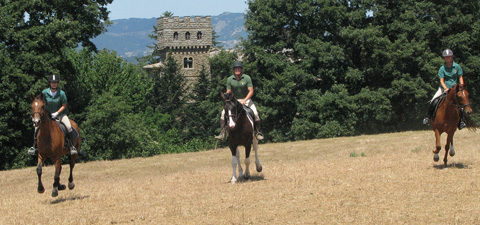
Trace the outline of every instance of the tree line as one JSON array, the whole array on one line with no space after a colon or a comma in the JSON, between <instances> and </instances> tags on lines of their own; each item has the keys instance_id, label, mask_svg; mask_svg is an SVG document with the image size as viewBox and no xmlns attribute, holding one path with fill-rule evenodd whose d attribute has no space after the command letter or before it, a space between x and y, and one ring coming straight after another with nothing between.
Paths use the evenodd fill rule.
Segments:
<instances>
[{"instance_id":1,"label":"tree line","mask_svg":"<svg viewBox=\"0 0 480 225\"><path fill-rule=\"evenodd\" d=\"M449 48L454 51L456 61L462 66L472 102L477 102L480 97L475 83L479 81L480 61L480 26L479 15L480 3L476 1L356 1L311 0L289 1L248 0L245 26L249 35L247 39L242 41L239 54L243 55L244 71L252 77L255 89L254 100L264 123L264 131L268 140L273 142L422 129L429 129L420 123L426 113L427 103L438 87L437 70L443 63L440 55L443 49ZM69 1L61 4L39 1L18 0L0 2L0 138L0 170L35 165L36 160L25 153L33 140L33 128L31 120L31 96L48 87L47 76L53 73L61 76L60 86L67 94L71 118L81 126L82 149L87 155L80 160L105 160L209 149L216 145L213 135L219 131L219 116L222 106L219 93L225 90L225 79L232 74L232 63L238 59L238 54L224 51L210 59L210 71L202 70L197 81L187 90L179 65L172 57L163 58L164 68L158 73L148 74L141 66L160 60L155 54L143 58L138 65L125 62L113 51L96 49L89 40L105 31L109 23L106 6L113 0L97 1L84 5Z\"/></svg>"}]
</instances>

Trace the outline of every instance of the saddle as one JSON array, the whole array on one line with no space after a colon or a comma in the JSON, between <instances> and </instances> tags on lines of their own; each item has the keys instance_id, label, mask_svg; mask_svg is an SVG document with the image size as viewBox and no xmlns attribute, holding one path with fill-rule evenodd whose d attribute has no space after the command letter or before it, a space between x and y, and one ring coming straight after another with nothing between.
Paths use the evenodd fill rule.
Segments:
<instances>
[{"instance_id":1,"label":"saddle","mask_svg":"<svg viewBox=\"0 0 480 225\"><path fill-rule=\"evenodd\" d=\"M55 120L55 121L58 125L62 131L62 132L64 136L66 141L68 138L68 131L66 127L61 121L57 120ZM72 129L73 139L77 139L79 136L78 132L72 127ZM67 142L68 141L64 142L67 143ZM72 139L71 141L73 141Z\"/></svg>"},{"instance_id":2,"label":"saddle","mask_svg":"<svg viewBox=\"0 0 480 225\"><path fill-rule=\"evenodd\" d=\"M430 120L434 120L440 103L444 98L446 98L447 93L443 93L443 94L432 100L430 103L428 111L428 115Z\"/></svg>"},{"instance_id":3,"label":"saddle","mask_svg":"<svg viewBox=\"0 0 480 225\"><path fill-rule=\"evenodd\" d=\"M246 112L247 117L251 123L252 125L253 128L254 126L254 114L253 110L248 107L244 105L243 106L243 107Z\"/></svg>"}]
</instances>

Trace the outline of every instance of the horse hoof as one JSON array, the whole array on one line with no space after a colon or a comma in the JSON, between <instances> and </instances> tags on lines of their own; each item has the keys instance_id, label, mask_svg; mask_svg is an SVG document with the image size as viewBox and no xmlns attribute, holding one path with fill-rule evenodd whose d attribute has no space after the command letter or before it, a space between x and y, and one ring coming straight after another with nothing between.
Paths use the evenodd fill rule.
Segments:
<instances>
[{"instance_id":1,"label":"horse hoof","mask_svg":"<svg viewBox=\"0 0 480 225\"><path fill-rule=\"evenodd\" d=\"M230 182L233 184L235 184L237 181L238 180L234 177L233 176Z\"/></svg>"},{"instance_id":2,"label":"horse hoof","mask_svg":"<svg viewBox=\"0 0 480 225\"><path fill-rule=\"evenodd\" d=\"M245 180L248 180L250 178L250 174L245 174L244 177Z\"/></svg>"},{"instance_id":3,"label":"horse hoof","mask_svg":"<svg viewBox=\"0 0 480 225\"><path fill-rule=\"evenodd\" d=\"M39 186L37 189L38 193L40 193L40 194L45 192L45 190L43 186Z\"/></svg>"},{"instance_id":4,"label":"horse hoof","mask_svg":"<svg viewBox=\"0 0 480 225\"><path fill-rule=\"evenodd\" d=\"M256 168L257 172L261 172L263 168L262 168L261 164L260 166L256 166Z\"/></svg>"},{"instance_id":5,"label":"horse hoof","mask_svg":"<svg viewBox=\"0 0 480 225\"><path fill-rule=\"evenodd\" d=\"M449 152L449 155L453 157L455 154L455 152L452 148Z\"/></svg>"},{"instance_id":6,"label":"horse hoof","mask_svg":"<svg viewBox=\"0 0 480 225\"><path fill-rule=\"evenodd\" d=\"M62 191L60 190L65 190L66 189L66 185L62 184L61 183L58 187L58 190Z\"/></svg>"},{"instance_id":7,"label":"horse hoof","mask_svg":"<svg viewBox=\"0 0 480 225\"><path fill-rule=\"evenodd\" d=\"M52 191L52 197L57 197L58 196L58 192L57 188L54 188Z\"/></svg>"},{"instance_id":8,"label":"horse hoof","mask_svg":"<svg viewBox=\"0 0 480 225\"><path fill-rule=\"evenodd\" d=\"M437 162L439 161L439 155L438 154L434 154L434 161Z\"/></svg>"},{"instance_id":9,"label":"horse hoof","mask_svg":"<svg viewBox=\"0 0 480 225\"><path fill-rule=\"evenodd\" d=\"M70 190L74 189L75 185L73 182L69 182L68 187Z\"/></svg>"}]
</instances>

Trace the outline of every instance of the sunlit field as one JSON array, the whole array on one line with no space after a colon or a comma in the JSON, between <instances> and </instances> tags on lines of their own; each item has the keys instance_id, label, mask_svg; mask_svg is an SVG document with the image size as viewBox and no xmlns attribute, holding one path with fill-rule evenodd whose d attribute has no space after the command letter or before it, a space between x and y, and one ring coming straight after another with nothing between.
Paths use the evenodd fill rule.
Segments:
<instances>
[{"instance_id":1,"label":"sunlit field","mask_svg":"<svg viewBox=\"0 0 480 225\"><path fill-rule=\"evenodd\" d=\"M193 153L176 154L114 161L102 161L77 164L74 170L75 189L60 191L58 198L51 197L54 172L54 166L44 167L42 179L46 189L45 193L38 195L36 168L30 167L25 169L0 172L0 224L232 224L480 224L480 152L479 133L463 130L457 132L454 139L456 155L449 158L447 169L443 165L443 145L439 162L433 162L434 131L409 132L315 140L272 144L259 144L259 154L264 170L260 173L255 172L254 156L252 150L251 179L234 184L229 183L232 173L230 151L226 148ZM60 182L66 185L69 171L68 165L64 165ZM245 153L241 147L242 167ZM441 138L444 145L446 135Z\"/></svg>"}]
</instances>

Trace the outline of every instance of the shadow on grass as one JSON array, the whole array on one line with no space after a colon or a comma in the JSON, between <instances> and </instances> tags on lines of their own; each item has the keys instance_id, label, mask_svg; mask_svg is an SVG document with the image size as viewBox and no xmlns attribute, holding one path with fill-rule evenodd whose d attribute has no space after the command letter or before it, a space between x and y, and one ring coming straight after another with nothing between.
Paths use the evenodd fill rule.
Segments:
<instances>
[{"instance_id":1,"label":"shadow on grass","mask_svg":"<svg viewBox=\"0 0 480 225\"><path fill-rule=\"evenodd\" d=\"M246 179L243 177L239 178L237 182L236 183L238 184L250 182L255 182L265 180L264 176L262 175L252 175L248 178L250 179ZM231 183L229 180L227 183Z\"/></svg>"},{"instance_id":2,"label":"shadow on grass","mask_svg":"<svg viewBox=\"0 0 480 225\"><path fill-rule=\"evenodd\" d=\"M461 163L454 163L448 164L448 162L446 167L442 164L434 165L434 168L437 169L453 168L460 169L467 169L469 168L468 165Z\"/></svg>"},{"instance_id":3,"label":"shadow on grass","mask_svg":"<svg viewBox=\"0 0 480 225\"><path fill-rule=\"evenodd\" d=\"M56 204L61 203L67 201L71 201L80 200L84 199L89 198L89 195L85 195L87 196L74 196L64 197L60 197L56 199L51 201L50 204Z\"/></svg>"}]
</instances>

